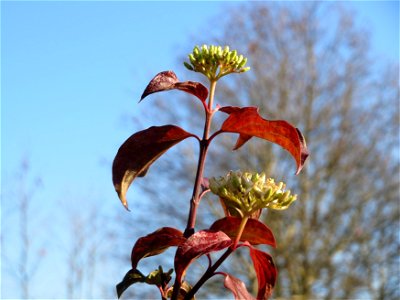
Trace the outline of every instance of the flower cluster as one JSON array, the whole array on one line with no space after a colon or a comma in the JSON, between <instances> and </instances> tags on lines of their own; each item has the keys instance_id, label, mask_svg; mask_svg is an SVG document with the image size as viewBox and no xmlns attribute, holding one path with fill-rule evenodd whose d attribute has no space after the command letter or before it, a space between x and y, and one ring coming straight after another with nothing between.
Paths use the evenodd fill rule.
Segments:
<instances>
[{"instance_id":1,"label":"flower cluster","mask_svg":"<svg viewBox=\"0 0 400 300\"><path fill-rule=\"evenodd\" d=\"M236 50L230 51L228 46L223 47L211 45L210 46L204 45L200 47L196 46L193 51L189 56L190 63L184 61L184 65L190 70L202 73L211 80L217 80L223 76L232 73L240 73L248 71L251 67L245 67L247 60L243 55L238 55Z\"/></svg>"},{"instance_id":2,"label":"flower cluster","mask_svg":"<svg viewBox=\"0 0 400 300\"><path fill-rule=\"evenodd\" d=\"M219 196L227 214L239 217L248 217L259 216L263 208L268 208L278 210L282 210L288 208L292 202L296 200L297 195L291 195L291 191L285 191L285 184L280 181L277 185L273 178L266 178L265 174L252 173L239 171L235 172L231 171L225 177L215 178L210 178L209 183L210 190L215 194Z\"/></svg>"}]
</instances>

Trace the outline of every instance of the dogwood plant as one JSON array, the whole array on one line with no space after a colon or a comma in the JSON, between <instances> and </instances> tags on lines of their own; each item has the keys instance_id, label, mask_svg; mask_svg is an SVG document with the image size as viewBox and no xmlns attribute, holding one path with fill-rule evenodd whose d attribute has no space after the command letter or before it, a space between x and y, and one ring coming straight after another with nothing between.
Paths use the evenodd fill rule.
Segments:
<instances>
[{"instance_id":1,"label":"dogwood plant","mask_svg":"<svg viewBox=\"0 0 400 300\"><path fill-rule=\"evenodd\" d=\"M270 255L255 246L263 244L275 247L275 239L271 230L258 219L263 209L286 209L296 199L282 182L277 183L263 173L232 171L221 177L204 178L203 173L209 147L216 136L227 133L235 133L239 135L233 149L237 150L254 136L279 145L291 154L296 164L296 175L300 172L308 155L305 139L297 128L285 121L264 119L259 115L257 107L243 107L214 105L214 98L217 81L226 75L248 71L247 58L226 47L203 45L195 48L188 57L190 62L184 62L185 68L202 74L208 79L209 89L200 82L188 81L180 82L173 71L165 71L157 74L150 82L142 94L140 101L153 93L176 89L191 94L195 100L202 103L205 114L203 136L198 136L174 125L154 126L135 133L126 140L119 149L114 160L112 169L114 186L123 205L128 210L126 194L129 187L136 178L145 176L150 166L171 147L188 138L197 139L199 146L199 158L188 215L186 228L182 231L178 229L166 226L138 239L134 244L131 254L131 268L117 287L118 298L131 285L141 282L156 286L160 293L161 299L194 299L196 293L212 276L219 275L224 278L223 285L233 293L234 299L267 299L271 296L277 277L277 270ZM247 247L258 279L258 291L256 298L248 292L243 282L232 275L217 270L227 257L242 247ZM219 197L226 216L214 222L209 228L196 231L196 221L197 209L204 194L209 191ZM161 265L147 276L139 271L138 266L142 259L162 253L169 247L176 247L173 270L164 271ZM185 271L195 260L204 255L209 258L209 264L203 275L195 282L186 282ZM218 130L211 132L211 123L215 113L226 114L226 119ZM224 251L214 263L211 258L210 253Z\"/></svg>"}]
</instances>

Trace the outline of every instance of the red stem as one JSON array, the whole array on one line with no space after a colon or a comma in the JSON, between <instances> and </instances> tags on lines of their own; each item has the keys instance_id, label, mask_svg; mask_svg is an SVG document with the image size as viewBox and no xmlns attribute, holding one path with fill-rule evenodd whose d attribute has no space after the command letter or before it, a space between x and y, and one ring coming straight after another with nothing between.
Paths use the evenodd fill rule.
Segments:
<instances>
[{"instance_id":1,"label":"red stem","mask_svg":"<svg viewBox=\"0 0 400 300\"><path fill-rule=\"evenodd\" d=\"M194 229L196 221L197 209L200 201L201 187L201 181L203 177L205 162L208 148L210 141L209 137L211 124L213 113L213 102L216 84L216 81L210 81L210 92L208 105L205 109L205 114L206 118L204 128L202 141L201 139L200 143L200 147L198 164L194 186L192 196L190 203L190 208L187 225L184 234L185 237L188 237L194 233Z\"/></svg>"},{"instance_id":2,"label":"red stem","mask_svg":"<svg viewBox=\"0 0 400 300\"><path fill-rule=\"evenodd\" d=\"M194 228L196 220L197 210L200 199L201 180L203 176L204 166L208 148L208 141L201 140L200 145L200 152L198 164L198 168L196 174L195 183L192 196L190 203L190 209L189 213L187 226L183 235L188 238L190 236L194 233Z\"/></svg>"},{"instance_id":3,"label":"red stem","mask_svg":"<svg viewBox=\"0 0 400 300\"><path fill-rule=\"evenodd\" d=\"M207 270L199 280L187 294L185 295L184 300L189 300L193 298L195 294L206 281L214 275L216 270L234 250L234 247L230 246L225 252L215 263L215 264L208 268Z\"/></svg>"},{"instance_id":4,"label":"red stem","mask_svg":"<svg viewBox=\"0 0 400 300\"><path fill-rule=\"evenodd\" d=\"M239 242L243 232L248 220L248 217L243 217L240 225L238 229L236 237L233 243L225 252L215 263L214 265L210 266L209 266L207 270L199 280L188 293L184 298L184 300L189 300L193 298L195 294L206 281L214 275L217 269L233 251L235 251Z\"/></svg>"},{"instance_id":5,"label":"red stem","mask_svg":"<svg viewBox=\"0 0 400 300\"><path fill-rule=\"evenodd\" d=\"M203 138L200 142L200 147L198 164L192 196L190 202L190 208L188 218L187 226L183 235L187 238L191 236L195 231L194 227L196 222L197 209L200 201L201 189L201 181L203 177L205 163L208 147L210 142L209 138L212 118L213 114L213 103L214 95L216 84L216 80L210 80L210 92L209 97L208 106L204 106L205 108L205 117L206 117L203 134ZM170 299L175 300L178 298L179 292L182 283L175 280L172 297Z\"/></svg>"}]
</instances>

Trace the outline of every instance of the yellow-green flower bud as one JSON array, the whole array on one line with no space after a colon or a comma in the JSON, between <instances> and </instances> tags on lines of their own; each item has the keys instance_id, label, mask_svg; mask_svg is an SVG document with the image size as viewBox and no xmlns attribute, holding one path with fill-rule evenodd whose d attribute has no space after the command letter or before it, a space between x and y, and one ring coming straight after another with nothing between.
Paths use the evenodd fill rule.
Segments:
<instances>
[{"instance_id":1,"label":"yellow-green flower bud","mask_svg":"<svg viewBox=\"0 0 400 300\"><path fill-rule=\"evenodd\" d=\"M268 208L278 210L282 210L288 208L292 202L296 200L297 195L291 195L290 191L285 191L285 184L280 181L277 185L273 178L266 178L265 173L236 172L231 171L226 176L217 178L210 178L209 185L211 192L219 196L227 214L239 217L251 217L255 215L259 216L260 212L263 208Z\"/></svg>"},{"instance_id":2,"label":"yellow-green flower bud","mask_svg":"<svg viewBox=\"0 0 400 300\"><path fill-rule=\"evenodd\" d=\"M207 46L208 45L203 45L201 49L203 51L201 51L204 56L208 56L209 52Z\"/></svg>"},{"instance_id":3,"label":"yellow-green flower bud","mask_svg":"<svg viewBox=\"0 0 400 300\"><path fill-rule=\"evenodd\" d=\"M247 58L243 58L238 64L238 68L240 69L244 67L244 66L247 62Z\"/></svg>"},{"instance_id":4,"label":"yellow-green flower bud","mask_svg":"<svg viewBox=\"0 0 400 300\"><path fill-rule=\"evenodd\" d=\"M236 50L230 51L229 47L227 46L224 47L212 45L208 46L203 44L201 47L196 46L193 50L193 53L189 54L189 60L192 68L188 68L187 62L185 65L187 69L202 73L206 76L211 80L217 80L222 77L228 74L233 73L239 73L247 71L250 68L243 68L246 63L247 59L242 55L238 55Z\"/></svg>"},{"instance_id":5,"label":"yellow-green flower bud","mask_svg":"<svg viewBox=\"0 0 400 300\"><path fill-rule=\"evenodd\" d=\"M237 62L237 67L239 67L244 58L243 55L239 55L236 64Z\"/></svg>"},{"instance_id":6,"label":"yellow-green flower bud","mask_svg":"<svg viewBox=\"0 0 400 300\"><path fill-rule=\"evenodd\" d=\"M193 50L193 54L195 58L196 56L196 58L200 56L200 52L198 47L196 46Z\"/></svg>"},{"instance_id":7,"label":"yellow-green flower bud","mask_svg":"<svg viewBox=\"0 0 400 300\"><path fill-rule=\"evenodd\" d=\"M196 63L196 59L193 54L189 54L189 59L192 64L195 64Z\"/></svg>"},{"instance_id":8,"label":"yellow-green flower bud","mask_svg":"<svg viewBox=\"0 0 400 300\"><path fill-rule=\"evenodd\" d=\"M224 55L227 55L228 54L230 49L229 50L229 46L225 46L223 51Z\"/></svg>"}]
</instances>

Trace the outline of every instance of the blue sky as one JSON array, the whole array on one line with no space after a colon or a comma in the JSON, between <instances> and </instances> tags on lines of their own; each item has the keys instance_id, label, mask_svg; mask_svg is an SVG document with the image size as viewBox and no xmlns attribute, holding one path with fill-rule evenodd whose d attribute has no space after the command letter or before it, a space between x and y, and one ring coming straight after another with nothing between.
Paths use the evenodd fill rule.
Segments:
<instances>
[{"instance_id":1,"label":"blue sky","mask_svg":"<svg viewBox=\"0 0 400 300\"><path fill-rule=\"evenodd\" d=\"M22 158L28 157L32 166L32 172L43 179L43 187L40 191L40 201L44 211L57 218L57 207L66 195L73 196L82 192L80 200L87 195L100 199L108 205L119 205L112 186L109 166L120 144L132 133L133 125L127 128L122 120L122 115L139 114L141 109L149 109L151 105L137 105L140 95L150 79L159 71L173 69L182 78L191 76L177 61L177 55L190 52L197 42L193 36L205 41L209 33L205 30L208 22L229 6L237 6L240 2L128 2L72 2L1 1L1 171L2 193L2 230L13 227L14 218L3 215L13 212L12 190L16 188L15 176ZM399 58L399 5L397 1L380 1L376 2L346 2L360 16L359 21L370 29L372 37L372 46L377 56L396 62ZM10 242L2 251L17 251ZM6 280L7 274L2 274L2 280Z\"/></svg>"}]
</instances>

